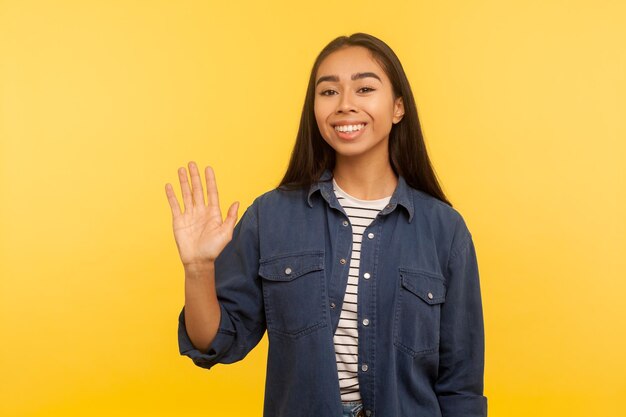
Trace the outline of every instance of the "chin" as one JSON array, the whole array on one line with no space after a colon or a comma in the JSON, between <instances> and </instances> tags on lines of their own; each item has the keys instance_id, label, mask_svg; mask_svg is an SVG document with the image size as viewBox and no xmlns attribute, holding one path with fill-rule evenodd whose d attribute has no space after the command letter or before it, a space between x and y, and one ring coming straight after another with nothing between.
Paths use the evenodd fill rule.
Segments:
<instances>
[{"instance_id":1,"label":"chin","mask_svg":"<svg viewBox=\"0 0 626 417\"><path fill-rule=\"evenodd\" d=\"M337 156L348 157L357 157L366 154L367 152L363 150L359 149L347 149L343 148L339 147L341 148L334 148Z\"/></svg>"}]
</instances>

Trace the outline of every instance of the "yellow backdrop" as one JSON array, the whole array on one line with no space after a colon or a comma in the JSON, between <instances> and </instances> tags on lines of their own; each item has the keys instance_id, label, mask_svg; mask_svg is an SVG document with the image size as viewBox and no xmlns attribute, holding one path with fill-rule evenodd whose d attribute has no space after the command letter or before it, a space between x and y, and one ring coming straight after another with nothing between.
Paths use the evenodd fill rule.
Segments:
<instances>
[{"instance_id":1,"label":"yellow backdrop","mask_svg":"<svg viewBox=\"0 0 626 417\"><path fill-rule=\"evenodd\" d=\"M334 37L363 30L385 40L400 56L413 87L429 151L445 191L472 230L479 259L486 328L486 387L490 416L617 416L626 414L626 302L626 144L626 4L617 0L336 1L322 0L299 6L291 1L0 1L0 352L1 416L260 416L262 411L267 338L242 362L205 371L177 353L177 317L184 300L184 280L171 229L171 217L164 190L165 182L176 183L176 169L191 160L215 166L224 211L233 200L242 201L241 213L257 195L277 185L292 149L310 67L318 51Z\"/></svg>"}]
</instances>

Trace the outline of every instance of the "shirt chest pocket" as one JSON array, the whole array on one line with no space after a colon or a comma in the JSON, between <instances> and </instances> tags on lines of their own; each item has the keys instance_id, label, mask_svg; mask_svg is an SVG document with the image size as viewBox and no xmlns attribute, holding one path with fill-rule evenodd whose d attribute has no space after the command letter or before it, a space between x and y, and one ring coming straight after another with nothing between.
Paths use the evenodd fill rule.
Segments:
<instances>
[{"instance_id":1,"label":"shirt chest pocket","mask_svg":"<svg viewBox=\"0 0 626 417\"><path fill-rule=\"evenodd\" d=\"M259 272L262 282L267 327L268 332L282 334L294 338L301 337L327 325L326 310L326 290L324 270L324 252L302 252L300 253L277 256L260 261Z\"/></svg>"},{"instance_id":2,"label":"shirt chest pocket","mask_svg":"<svg viewBox=\"0 0 626 417\"><path fill-rule=\"evenodd\" d=\"M445 302L446 286L443 276L429 272L404 268L399 268L399 287L396 293L396 306L394 326L394 345L400 350L413 356L418 354L436 351L439 346L441 304Z\"/></svg>"}]
</instances>

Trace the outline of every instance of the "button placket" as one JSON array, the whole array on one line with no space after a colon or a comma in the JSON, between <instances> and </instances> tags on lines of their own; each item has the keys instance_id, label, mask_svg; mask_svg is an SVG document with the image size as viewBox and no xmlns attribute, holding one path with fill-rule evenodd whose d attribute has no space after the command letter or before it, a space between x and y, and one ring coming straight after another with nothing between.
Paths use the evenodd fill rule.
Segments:
<instances>
[{"instance_id":1,"label":"button placket","mask_svg":"<svg viewBox=\"0 0 626 417\"><path fill-rule=\"evenodd\" d=\"M369 309L369 303L363 303L363 308L360 313L360 322L362 333L364 339L362 355L363 361L366 362L373 359L369 351L368 347L370 343L369 339L374 337L372 332L374 332L374 322L370 320L369 316L371 312ZM363 269L360 275L364 281L363 291L359 290L359 297L364 297L368 299L371 297L371 285L369 282L373 277L373 270L374 266L370 254L363 258L361 266ZM377 244L375 243L376 233L372 231L364 231L363 238L361 244L361 253L371 254L375 253ZM368 363L362 363L360 367L361 372L368 374L368 378L372 376ZM369 229L372 230L379 230L377 229Z\"/></svg>"}]
</instances>

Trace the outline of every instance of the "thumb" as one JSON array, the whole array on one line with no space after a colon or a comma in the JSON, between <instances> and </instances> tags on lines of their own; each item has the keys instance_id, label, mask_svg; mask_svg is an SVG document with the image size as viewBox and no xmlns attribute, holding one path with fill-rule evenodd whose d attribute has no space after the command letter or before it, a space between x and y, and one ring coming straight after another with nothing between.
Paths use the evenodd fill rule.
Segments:
<instances>
[{"instance_id":1,"label":"thumb","mask_svg":"<svg viewBox=\"0 0 626 417\"><path fill-rule=\"evenodd\" d=\"M238 214L239 202L235 202L229 207L228 212L226 218L224 221L224 223L228 228L231 232L234 228L237 220Z\"/></svg>"}]
</instances>

